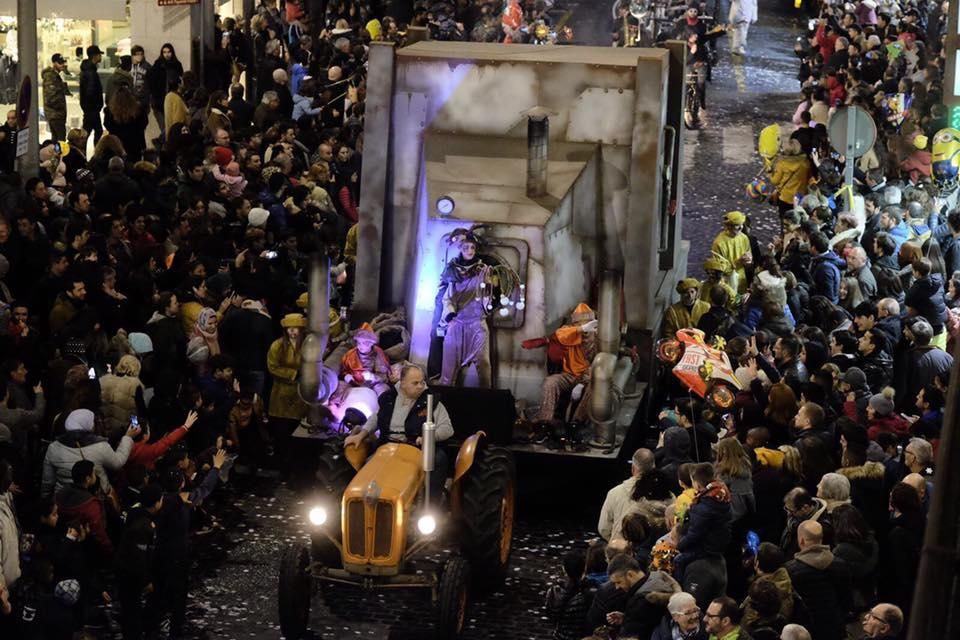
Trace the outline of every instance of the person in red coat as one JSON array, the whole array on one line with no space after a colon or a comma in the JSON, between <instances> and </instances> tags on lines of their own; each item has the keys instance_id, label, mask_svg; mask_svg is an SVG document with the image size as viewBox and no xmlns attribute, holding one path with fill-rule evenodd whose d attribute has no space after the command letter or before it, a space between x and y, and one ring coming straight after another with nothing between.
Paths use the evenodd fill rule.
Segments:
<instances>
[{"instance_id":1,"label":"person in red coat","mask_svg":"<svg viewBox=\"0 0 960 640\"><path fill-rule=\"evenodd\" d=\"M198 418L197 412L191 410L188 414L183 425L173 430L155 442L148 442L150 435L149 427L136 439L125 466L142 465L148 472L154 470L156 462L162 456L172 447L185 437Z\"/></svg>"}]
</instances>

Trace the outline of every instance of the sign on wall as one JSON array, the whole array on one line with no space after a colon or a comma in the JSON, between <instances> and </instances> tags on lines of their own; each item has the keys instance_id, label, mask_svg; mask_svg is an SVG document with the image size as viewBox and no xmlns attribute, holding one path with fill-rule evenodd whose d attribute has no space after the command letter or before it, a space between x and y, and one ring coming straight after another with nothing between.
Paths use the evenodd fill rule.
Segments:
<instances>
[{"instance_id":1,"label":"sign on wall","mask_svg":"<svg viewBox=\"0 0 960 640\"><path fill-rule=\"evenodd\" d=\"M187 5L198 4L201 0L157 0L158 6L170 6Z\"/></svg>"}]
</instances>

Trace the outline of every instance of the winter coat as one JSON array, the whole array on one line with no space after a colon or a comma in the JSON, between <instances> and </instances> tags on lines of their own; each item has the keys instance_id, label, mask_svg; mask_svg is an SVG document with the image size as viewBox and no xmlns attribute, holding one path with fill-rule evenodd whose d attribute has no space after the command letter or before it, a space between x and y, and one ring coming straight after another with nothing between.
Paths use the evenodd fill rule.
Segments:
<instances>
[{"instance_id":1,"label":"winter coat","mask_svg":"<svg viewBox=\"0 0 960 640\"><path fill-rule=\"evenodd\" d=\"M273 332L271 318L251 309L241 309L227 314L218 328L218 335L222 351L236 359L238 371L246 373L251 371L262 372L267 370L266 355L273 341Z\"/></svg>"},{"instance_id":2,"label":"winter coat","mask_svg":"<svg viewBox=\"0 0 960 640\"><path fill-rule=\"evenodd\" d=\"M145 131L148 124L148 114L146 108L139 108L137 117L127 122L117 121L108 107L105 111L104 125L109 132L119 137L130 161L140 160L146 145L145 140Z\"/></svg>"},{"instance_id":3,"label":"winter coat","mask_svg":"<svg viewBox=\"0 0 960 640\"><path fill-rule=\"evenodd\" d=\"M21 576L20 555L19 527L14 508L12 494L8 491L0 495L0 586L12 587Z\"/></svg>"},{"instance_id":4,"label":"winter coat","mask_svg":"<svg viewBox=\"0 0 960 640\"><path fill-rule=\"evenodd\" d=\"M843 272L846 267L845 261L831 250L813 257L811 261L811 275L813 282L810 292L810 296L822 295L836 305L839 301L839 287Z\"/></svg>"},{"instance_id":5,"label":"winter coat","mask_svg":"<svg viewBox=\"0 0 960 640\"><path fill-rule=\"evenodd\" d=\"M586 620L588 629L594 629L601 626L606 625L606 614L615 611L623 611L627 601L627 593L617 588L613 582L609 581L599 586L594 594L587 613Z\"/></svg>"},{"instance_id":6,"label":"winter coat","mask_svg":"<svg viewBox=\"0 0 960 640\"><path fill-rule=\"evenodd\" d=\"M913 588L916 582L925 527L923 517L919 514L913 515L901 514L892 520L886 537L881 546L881 559L878 572L878 599L883 602L887 602L897 605L907 613L912 603Z\"/></svg>"},{"instance_id":7,"label":"winter coat","mask_svg":"<svg viewBox=\"0 0 960 640\"><path fill-rule=\"evenodd\" d=\"M796 195L805 195L812 175L812 168L810 159L803 153L795 155L781 155L774 165L774 169L771 175L771 182L776 188L779 201L792 205Z\"/></svg>"},{"instance_id":8,"label":"winter coat","mask_svg":"<svg viewBox=\"0 0 960 640\"><path fill-rule=\"evenodd\" d=\"M720 480L724 482L730 490L731 498L731 522L745 524L740 521L751 518L756 512L756 503L754 495L752 477L748 475L744 477L737 477L721 476Z\"/></svg>"},{"instance_id":9,"label":"winter coat","mask_svg":"<svg viewBox=\"0 0 960 640\"><path fill-rule=\"evenodd\" d=\"M306 405L300 398L297 382L299 376L300 356L300 348L294 348L286 337L281 337L274 341L267 354L267 367L273 379L273 384L269 402L268 413L271 417L275 417L299 420L305 416Z\"/></svg>"},{"instance_id":10,"label":"winter coat","mask_svg":"<svg viewBox=\"0 0 960 640\"><path fill-rule=\"evenodd\" d=\"M154 108L162 108L168 91L170 82L180 79L183 75L183 67L181 62L174 58L168 61L160 56L149 69L146 78L152 104Z\"/></svg>"},{"instance_id":11,"label":"winter coat","mask_svg":"<svg viewBox=\"0 0 960 640\"><path fill-rule=\"evenodd\" d=\"M98 113L104 106L104 94L102 84L97 70L97 66L91 59L84 59L81 64L81 68L79 86L79 97L81 108L84 113Z\"/></svg>"},{"instance_id":12,"label":"winter coat","mask_svg":"<svg viewBox=\"0 0 960 640\"><path fill-rule=\"evenodd\" d=\"M157 460L161 457L173 446L186 436L189 430L182 426L171 431L157 441L149 443L143 440L135 441L126 464L129 467L135 465L143 465L149 472L154 469Z\"/></svg>"},{"instance_id":13,"label":"winter coat","mask_svg":"<svg viewBox=\"0 0 960 640\"><path fill-rule=\"evenodd\" d=\"M164 125L164 131L168 136L172 128L176 125L188 124L190 119L189 112L186 104L181 96L175 90L167 93L163 101Z\"/></svg>"},{"instance_id":14,"label":"winter coat","mask_svg":"<svg viewBox=\"0 0 960 640\"><path fill-rule=\"evenodd\" d=\"M65 120L67 117L66 95L70 93L65 82L60 74L52 67L48 67L42 71L43 99L44 112L47 120Z\"/></svg>"},{"instance_id":15,"label":"winter coat","mask_svg":"<svg viewBox=\"0 0 960 640\"><path fill-rule=\"evenodd\" d=\"M74 464L81 459L93 461L102 490L107 493L112 489L106 471L119 469L126 463L133 446L133 440L124 434L115 451L107 440L91 432L83 431L69 431L58 437L48 448L43 463L41 495L46 496L52 495L64 487L72 483L72 469Z\"/></svg>"},{"instance_id":16,"label":"winter coat","mask_svg":"<svg viewBox=\"0 0 960 640\"><path fill-rule=\"evenodd\" d=\"M322 110L322 106L314 107L316 108L311 107L312 99L306 96L295 94L293 97L293 110L292 119L295 123L304 115L314 117L319 115Z\"/></svg>"},{"instance_id":17,"label":"winter coat","mask_svg":"<svg viewBox=\"0 0 960 640\"><path fill-rule=\"evenodd\" d=\"M215 137L218 129L223 129L229 133L232 132L232 123L228 116L219 108L212 108L208 116L206 122L206 126L211 137Z\"/></svg>"},{"instance_id":18,"label":"winter coat","mask_svg":"<svg viewBox=\"0 0 960 640\"><path fill-rule=\"evenodd\" d=\"M34 406L32 410L23 409L19 408L15 409L11 409L6 406L0 406L0 424L6 425L14 433L23 430L29 429L40 422L43 419L46 407L45 395L41 392L36 395Z\"/></svg>"},{"instance_id":19,"label":"winter coat","mask_svg":"<svg viewBox=\"0 0 960 640\"><path fill-rule=\"evenodd\" d=\"M56 495L56 501L60 515L66 524L75 520L89 526L91 537L96 543L104 557L108 557L112 554L113 546L106 527L106 519L102 502L89 491L72 484L63 487Z\"/></svg>"},{"instance_id":20,"label":"winter coat","mask_svg":"<svg viewBox=\"0 0 960 640\"><path fill-rule=\"evenodd\" d=\"M931 324L935 336L944 330L945 306L943 295L943 277L937 273L932 273L925 277L915 280L908 290L905 297L905 305L913 310L911 315L922 316Z\"/></svg>"},{"instance_id":21,"label":"winter coat","mask_svg":"<svg viewBox=\"0 0 960 640\"><path fill-rule=\"evenodd\" d=\"M849 479L851 487L851 502L861 513L875 532L883 532L886 528L888 521L888 496L885 483L885 468L882 463L871 461L859 466L841 468L836 471Z\"/></svg>"},{"instance_id":22,"label":"winter coat","mask_svg":"<svg viewBox=\"0 0 960 640\"><path fill-rule=\"evenodd\" d=\"M834 556L844 561L850 569L852 590L851 595L853 611L862 611L868 608L875 602L876 582L876 574L879 558L879 546L872 534L868 539L859 544L848 542L837 543L833 550Z\"/></svg>"},{"instance_id":23,"label":"winter coat","mask_svg":"<svg viewBox=\"0 0 960 640\"><path fill-rule=\"evenodd\" d=\"M580 640L591 631L586 626L586 619L588 607L589 585L587 581L583 580L575 584L552 585L547 592L545 606L548 617L555 622L554 632L552 637L556 640Z\"/></svg>"},{"instance_id":24,"label":"winter coat","mask_svg":"<svg viewBox=\"0 0 960 640\"><path fill-rule=\"evenodd\" d=\"M639 500L632 500L632 494L638 478L631 477L609 490L602 506L598 523L598 529L600 536L609 541L621 537L622 522L626 516L635 513L643 513L652 524L663 523L665 508L674 502L672 498L668 500L654 500L643 498Z\"/></svg>"},{"instance_id":25,"label":"winter coat","mask_svg":"<svg viewBox=\"0 0 960 640\"><path fill-rule=\"evenodd\" d=\"M101 409L108 434L118 430L124 430L130 422L130 417L137 413L136 393L138 389L143 390L143 385L139 378L130 376L118 376L111 373L103 376L99 379L101 394Z\"/></svg>"},{"instance_id":26,"label":"winter coat","mask_svg":"<svg viewBox=\"0 0 960 640\"><path fill-rule=\"evenodd\" d=\"M671 616L668 613L661 621L661 622L654 631L651 640L673 640L675 624ZM684 640L709 640L709 635L701 625L700 629L688 635L683 636Z\"/></svg>"},{"instance_id":27,"label":"winter coat","mask_svg":"<svg viewBox=\"0 0 960 640\"><path fill-rule=\"evenodd\" d=\"M893 359L887 352L874 350L875 351L866 356L862 356L858 359L857 366L863 371L866 376L869 388L874 391L878 391L891 384L893 376Z\"/></svg>"},{"instance_id":28,"label":"winter coat","mask_svg":"<svg viewBox=\"0 0 960 640\"><path fill-rule=\"evenodd\" d=\"M933 346L917 346L907 352L906 372L904 389L898 390L896 398L903 401L905 409L912 409L913 403L916 396L925 385L932 382L935 377L939 375L946 380L952 367L953 361L952 355L941 349Z\"/></svg>"},{"instance_id":29,"label":"winter coat","mask_svg":"<svg viewBox=\"0 0 960 640\"><path fill-rule=\"evenodd\" d=\"M145 332L150 336L154 347L154 368L158 375L171 374L175 375L182 371L185 360L186 346L186 338L178 318L165 316L155 313L153 317L148 321Z\"/></svg>"},{"instance_id":30,"label":"winter coat","mask_svg":"<svg viewBox=\"0 0 960 640\"><path fill-rule=\"evenodd\" d=\"M686 521L678 547L681 554L689 555L691 559L712 554L722 554L730 542L732 517L730 492L722 482L715 481L710 483L704 491L700 492L687 511Z\"/></svg>"},{"instance_id":31,"label":"winter coat","mask_svg":"<svg viewBox=\"0 0 960 640\"><path fill-rule=\"evenodd\" d=\"M649 638L667 612L666 606L671 595L680 591L680 586L670 575L660 571L654 571L635 584L627 593L627 601L624 611L624 617L619 636L624 637Z\"/></svg>"},{"instance_id":32,"label":"winter coat","mask_svg":"<svg viewBox=\"0 0 960 640\"><path fill-rule=\"evenodd\" d=\"M836 558L826 545L812 545L795 554L794 558L786 563L785 567L790 577L793 588L802 599L810 617L808 629L813 637L819 640L841 640L844 636L844 623L846 614L849 609L850 579L850 572L845 562Z\"/></svg>"},{"instance_id":33,"label":"winter coat","mask_svg":"<svg viewBox=\"0 0 960 640\"><path fill-rule=\"evenodd\" d=\"M790 620L793 614L794 604L793 586L788 572L784 567L780 567L774 573L758 576L755 580L771 582L776 588L780 597L781 607L779 613L785 620ZM759 615L753 606L752 602L749 597L743 602L743 617L740 622L746 627L752 627L759 619Z\"/></svg>"}]
</instances>

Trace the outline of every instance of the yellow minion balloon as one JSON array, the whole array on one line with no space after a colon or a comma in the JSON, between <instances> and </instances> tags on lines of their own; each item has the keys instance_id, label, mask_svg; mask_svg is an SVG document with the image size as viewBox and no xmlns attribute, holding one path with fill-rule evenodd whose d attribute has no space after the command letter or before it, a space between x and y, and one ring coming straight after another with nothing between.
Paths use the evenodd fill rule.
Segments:
<instances>
[{"instance_id":1,"label":"yellow minion balloon","mask_svg":"<svg viewBox=\"0 0 960 640\"><path fill-rule=\"evenodd\" d=\"M945 128L938 131L933 137L932 150L932 171L934 179L942 194L946 194L955 190L958 185L958 168L960 168L960 131L953 128Z\"/></svg>"}]
</instances>

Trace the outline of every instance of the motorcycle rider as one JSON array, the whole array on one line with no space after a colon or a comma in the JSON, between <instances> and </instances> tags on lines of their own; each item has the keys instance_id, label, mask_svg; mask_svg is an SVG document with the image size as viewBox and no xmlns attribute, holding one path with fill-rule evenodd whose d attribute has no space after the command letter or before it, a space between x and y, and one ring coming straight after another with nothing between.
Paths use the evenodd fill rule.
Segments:
<instances>
[{"instance_id":1,"label":"motorcycle rider","mask_svg":"<svg viewBox=\"0 0 960 640\"><path fill-rule=\"evenodd\" d=\"M692 1L682 19L688 48L687 64L689 73L695 73L697 77L697 90L702 110L706 110L706 82L711 79L712 71L712 57L709 45L725 32L723 27L708 32L706 23L700 17L699 3Z\"/></svg>"}]
</instances>

